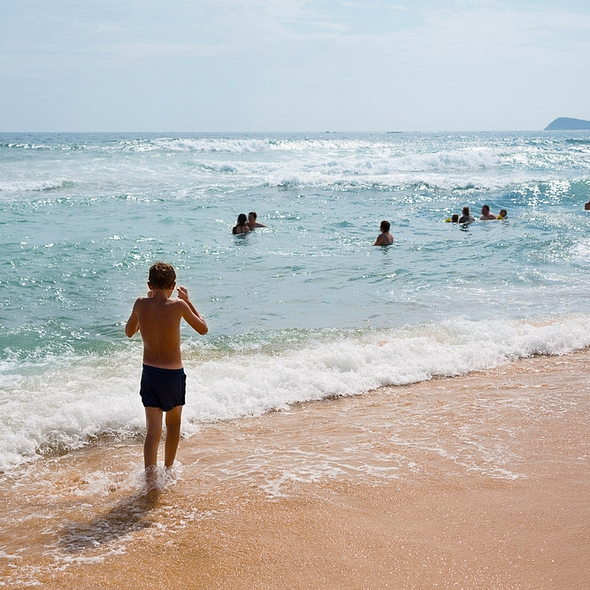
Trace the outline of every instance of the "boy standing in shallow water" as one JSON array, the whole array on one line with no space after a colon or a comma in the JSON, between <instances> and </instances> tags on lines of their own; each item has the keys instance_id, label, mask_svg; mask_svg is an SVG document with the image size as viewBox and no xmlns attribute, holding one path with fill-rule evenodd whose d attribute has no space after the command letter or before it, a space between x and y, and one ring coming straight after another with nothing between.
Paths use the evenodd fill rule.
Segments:
<instances>
[{"instance_id":1,"label":"boy standing in shallow water","mask_svg":"<svg viewBox=\"0 0 590 590\"><path fill-rule=\"evenodd\" d=\"M182 407L185 403L186 377L182 363L180 348L180 322L183 317L194 330L203 335L209 331L204 319L191 302L186 288L177 286L178 299L170 299L176 287L176 273L171 265L157 261L149 270L148 296L137 298L125 328L125 333L130 339L139 329L143 342L143 369L140 392L145 410L147 431L144 446L144 463L149 483L155 483L158 448L162 432L162 416L166 412L165 469L173 467L179 441Z\"/></svg>"}]
</instances>

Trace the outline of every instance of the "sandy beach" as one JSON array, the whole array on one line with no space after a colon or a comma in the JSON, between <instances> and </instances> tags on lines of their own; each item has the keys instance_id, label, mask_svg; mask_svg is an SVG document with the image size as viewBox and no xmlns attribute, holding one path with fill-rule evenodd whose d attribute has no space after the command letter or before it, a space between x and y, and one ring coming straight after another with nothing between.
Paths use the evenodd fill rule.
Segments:
<instances>
[{"instance_id":1,"label":"sandy beach","mask_svg":"<svg viewBox=\"0 0 590 590\"><path fill-rule=\"evenodd\" d=\"M198 434L180 443L179 459L184 468L177 482L156 498L139 492L141 442L104 441L75 453L43 459L27 469L3 477L0 489L4 509L0 537L0 585L9 588L34 586L59 590L103 588L143 590L150 588L239 589L370 589L375 588L584 589L590 578L590 380L587 373L590 351L559 357L534 357L485 372L374 391L364 395L304 404L260 417L203 425Z\"/></svg>"}]
</instances>

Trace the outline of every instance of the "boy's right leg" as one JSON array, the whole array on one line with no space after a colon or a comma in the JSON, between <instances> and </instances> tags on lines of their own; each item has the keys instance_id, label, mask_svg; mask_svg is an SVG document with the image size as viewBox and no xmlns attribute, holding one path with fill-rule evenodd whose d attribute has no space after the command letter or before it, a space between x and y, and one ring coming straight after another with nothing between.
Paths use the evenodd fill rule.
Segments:
<instances>
[{"instance_id":1,"label":"boy's right leg","mask_svg":"<svg viewBox=\"0 0 590 590\"><path fill-rule=\"evenodd\" d=\"M144 444L144 465L146 469L157 464L157 459L158 449L162 433L162 409L155 407L145 407L146 423L146 436Z\"/></svg>"}]
</instances>

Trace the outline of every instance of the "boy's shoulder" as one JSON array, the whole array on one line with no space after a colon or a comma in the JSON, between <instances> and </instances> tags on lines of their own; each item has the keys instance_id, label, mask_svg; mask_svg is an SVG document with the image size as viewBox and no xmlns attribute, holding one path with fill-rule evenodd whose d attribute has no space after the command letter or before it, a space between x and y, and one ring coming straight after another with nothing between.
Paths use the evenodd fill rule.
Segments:
<instances>
[{"instance_id":1,"label":"boy's shoulder","mask_svg":"<svg viewBox=\"0 0 590 590\"><path fill-rule=\"evenodd\" d=\"M171 299L173 298L163 299L157 299L149 296L147 297L139 296L135 302L135 306L142 307L163 305L161 306L179 306L181 307L187 304L179 298Z\"/></svg>"},{"instance_id":2,"label":"boy's shoulder","mask_svg":"<svg viewBox=\"0 0 590 590\"><path fill-rule=\"evenodd\" d=\"M135 306L143 306L150 301L150 297L145 297L141 296L137 298L135 302Z\"/></svg>"}]
</instances>

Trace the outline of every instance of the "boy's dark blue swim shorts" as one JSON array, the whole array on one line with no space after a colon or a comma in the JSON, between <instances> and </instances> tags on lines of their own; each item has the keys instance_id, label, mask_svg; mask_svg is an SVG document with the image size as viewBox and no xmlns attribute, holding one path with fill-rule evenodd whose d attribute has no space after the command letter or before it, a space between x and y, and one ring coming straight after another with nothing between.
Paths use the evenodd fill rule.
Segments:
<instances>
[{"instance_id":1,"label":"boy's dark blue swim shorts","mask_svg":"<svg viewBox=\"0 0 590 590\"><path fill-rule=\"evenodd\" d=\"M157 407L166 412L179 405L185 405L186 381L186 375L183 368L171 370L154 367L144 364L142 376L141 380L140 393L144 407Z\"/></svg>"}]
</instances>

